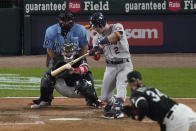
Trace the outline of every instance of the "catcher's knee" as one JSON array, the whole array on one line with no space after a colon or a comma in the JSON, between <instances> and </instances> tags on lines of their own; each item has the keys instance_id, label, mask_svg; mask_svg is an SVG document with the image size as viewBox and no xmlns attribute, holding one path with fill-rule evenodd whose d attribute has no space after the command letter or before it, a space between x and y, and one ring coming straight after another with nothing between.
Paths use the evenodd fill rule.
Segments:
<instances>
[{"instance_id":1,"label":"catcher's knee","mask_svg":"<svg viewBox=\"0 0 196 131\"><path fill-rule=\"evenodd\" d=\"M54 78L51 76L47 74L45 74L43 78L41 80L41 88L54 88L55 82L55 78Z\"/></svg>"},{"instance_id":2,"label":"catcher's knee","mask_svg":"<svg viewBox=\"0 0 196 131\"><path fill-rule=\"evenodd\" d=\"M68 86L64 80L64 79L61 78L56 80L55 88L57 91L58 92L62 95L66 97L73 98L83 98L83 96L75 91L75 87L69 86Z\"/></svg>"},{"instance_id":3,"label":"catcher's knee","mask_svg":"<svg viewBox=\"0 0 196 131\"><path fill-rule=\"evenodd\" d=\"M41 88L48 88L48 78L47 80L44 76L41 80Z\"/></svg>"},{"instance_id":4,"label":"catcher's knee","mask_svg":"<svg viewBox=\"0 0 196 131\"><path fill-rule=\"evenodd\" d=\"M91 81L88 81L84 79L76 81L75 86L76 90L77 90L82 94L86 95L87 94L91 94L91 91L92 85Z\"/></svg>"},{"instance_id":5,"label":"catcher's knee","mask_svg":"<svg viewBox=\"0 0 196 131\"><path fill-rule=\"evenodd\" d=\"M53 95L54 85L55 81L46 75L43 75L45 76L41 79L41 83L40 88L41 94L40 98L43 100L47 101L51 101L53 99Z\"/></svg>"},{"instance_id":6,"label":"catcher's knee","mask_svg":"<svg viewBox=\"0 0 196 131\"><path fill-rule=\"evenodd\" d=\"M76 89L76 91L77 91L87 99L90 100L94 101L98 99L95 91L93 88L93 86L92 82L85 79L81 79L83 80L76 81L75 85Z\"/></svg>"}]
</instances>

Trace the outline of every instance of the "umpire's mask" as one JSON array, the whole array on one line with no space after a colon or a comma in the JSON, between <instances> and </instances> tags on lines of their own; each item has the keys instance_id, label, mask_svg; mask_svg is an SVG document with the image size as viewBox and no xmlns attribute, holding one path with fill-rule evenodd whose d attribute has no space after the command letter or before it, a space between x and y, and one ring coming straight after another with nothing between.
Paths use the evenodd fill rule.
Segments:
<instances>
[{"instance_id":1,"label":"umpire's mask","mask_svg":"<svg viewBox=\"0 0 196 131\"><path fill-rule=\"evenodd\" d=\"M64 57L64 61L67 63L72 61L74 58L74 56L76 53L74 45L74 43L70 42L66 42L62 47L61 51L61 55Z\"/></svg>"},{"instance_id":2,"label":"umpire's mask","mask_svg":"<svg viewBox=\"0 0 196 131\"><path fill-rule=\"evenodd\" d=\"M68 33L73 26L74 24L74 17L72 13L68 10L65 10L65 11L59 14L58 18L60 27L61 27L61 33L64 38L66 38L67 33Z\"/></svg>"}]
</instances>

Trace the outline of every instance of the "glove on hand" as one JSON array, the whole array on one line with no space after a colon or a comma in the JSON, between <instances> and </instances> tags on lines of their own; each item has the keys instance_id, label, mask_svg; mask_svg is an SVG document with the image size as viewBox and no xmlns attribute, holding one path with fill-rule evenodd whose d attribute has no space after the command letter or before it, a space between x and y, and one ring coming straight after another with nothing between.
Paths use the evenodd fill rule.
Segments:
<instances>
[{"instance_id":1,"label":"glove on hand","mask_svg":"<svg viewBox=\"0 0 196 131\"><path fill-rule=\"evenodd\" d=\"M99 47L97 46L93 48L89 51L89 55L91 56L95 56L100 53L99 51Z\"/></svg>"}]
</instances>

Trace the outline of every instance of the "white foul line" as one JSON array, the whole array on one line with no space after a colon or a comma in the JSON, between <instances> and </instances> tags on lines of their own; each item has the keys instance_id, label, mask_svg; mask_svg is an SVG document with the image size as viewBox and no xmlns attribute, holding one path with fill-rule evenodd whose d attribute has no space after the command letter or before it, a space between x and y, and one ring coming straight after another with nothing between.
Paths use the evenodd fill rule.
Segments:
<instances>
[{"instance_id":1,"label":"white foul line","mask_svg":"<svg viewBox=\"0 0 196 131\"><path fill-rule=\"evenodd\" d=\"M45 124L45 122L41 121L36 121L32 123L5 123L1 124L0 122L0 125L6 126L6 125L10 126L8 125L34 125Z\"/></svg>"},{"instance_id":2,"label":"white foul line","mask_svg":"<svg viewBox=\"0 0 196 131\"><path fill-rule=\"evenodd\" d=\"M48 120L62 120L66 121L73 120L83 120L80 118L55 118L51 119Z\"/></svg>"}]
</instances>

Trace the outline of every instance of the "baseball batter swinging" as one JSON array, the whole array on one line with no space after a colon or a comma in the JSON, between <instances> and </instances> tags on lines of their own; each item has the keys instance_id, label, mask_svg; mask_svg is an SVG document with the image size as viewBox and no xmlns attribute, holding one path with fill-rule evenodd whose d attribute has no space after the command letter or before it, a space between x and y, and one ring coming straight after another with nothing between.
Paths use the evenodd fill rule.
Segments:
<instances>
[{"instance_id":1,"label":"baseball batter swinging","mask_svg":"<svg viewBox=\"0 0 196 131\"><path fill-rule=\"evenodd\" d=\"M93 39L93 48L94 49L90 50L90 55L95 56L100 53L100 49L102 49L104 53L106 60L106 67L103 80L103 84L101 90L101 97L102 101L106 102L107 104L104 109L104 118L120 118L124 117L124 115L120 110L120 109L126 98L127 91L126 90L127 83L125 82L126 78L126 74L131 70L133 70L133 67L132 62L130 57L129 46L123 26L119 23L115 24L107 24L106 20L103 14L99 12L92 14L90 18L90 24L93 29L97 32L96 36ZM114 91L116 87L117 93L114 97ZM97 61L97 57L95 57L96 59Z\"/></svg>"}]
</instances>

